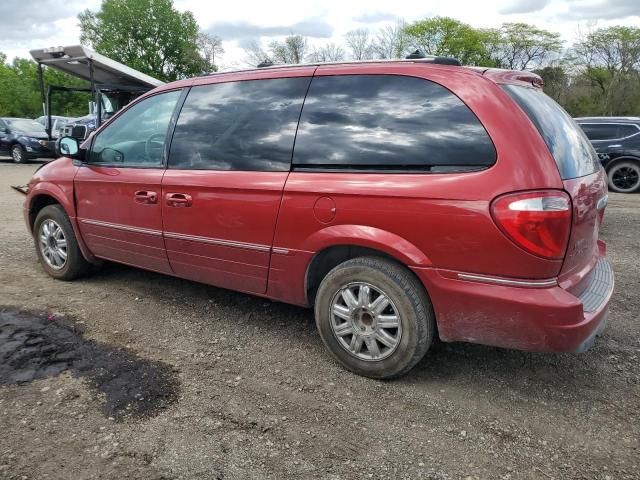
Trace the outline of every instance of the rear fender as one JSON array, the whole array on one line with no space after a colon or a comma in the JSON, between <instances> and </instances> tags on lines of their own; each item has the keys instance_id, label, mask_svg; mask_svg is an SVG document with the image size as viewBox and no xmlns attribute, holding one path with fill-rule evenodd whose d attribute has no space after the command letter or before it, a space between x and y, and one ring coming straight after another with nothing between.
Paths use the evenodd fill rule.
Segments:
<instances>
[{"instance_id":1,"label":"rear fender","mask_svg":"<svg viewBox=\"0 0 640 480\"><path fill-rule=\"evenodd\" d=\"M301 246L302 250L316 253L327 248L334 246L348 245L365 247L378 250L396 259L404 265L425 267L432 266L431 262L425 254L414 245L396 234L375 227L360 225L336 225L327 227L317 231L305 240Z\"/></svg>"}]
</instances>

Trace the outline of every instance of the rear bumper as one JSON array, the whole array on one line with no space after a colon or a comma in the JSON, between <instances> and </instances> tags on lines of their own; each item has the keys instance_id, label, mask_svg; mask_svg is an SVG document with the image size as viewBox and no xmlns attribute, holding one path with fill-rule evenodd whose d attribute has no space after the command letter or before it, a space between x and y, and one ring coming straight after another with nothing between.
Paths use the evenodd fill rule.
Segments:
<instances>
[{"instance_id":1,"label":"rear bumper","mask_svg":"<svg viewBox=\"0 0 640 480\"><path fill-rule=\"evenodd\" d=\"M604 257L600 257L590 276L588 287L578 297L559 286L532 288L528 287L492 284L458 278L458 272L417 268L413 269L427 288L435 310L439 335L444 342L462 341L522 350L546 352L580 352L588 349L606 324L608 306L614 287L614 278L610 265Z\"/></svg>"}]
</instances>

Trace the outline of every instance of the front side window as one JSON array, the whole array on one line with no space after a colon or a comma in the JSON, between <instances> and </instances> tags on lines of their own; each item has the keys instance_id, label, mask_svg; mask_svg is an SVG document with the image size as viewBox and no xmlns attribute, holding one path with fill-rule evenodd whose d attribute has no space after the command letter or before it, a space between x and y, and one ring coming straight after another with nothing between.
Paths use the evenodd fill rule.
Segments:
<instances>
[{"instance_id":1,"label":"front side window","mask_svg":"<svg viewBox=\"0 0 640 480\"><path fill-rule=\"evenodd\" d=\"M288 78L242 81L196 86L191 89L181 110L173 136L168 164L169 168L182 169L231 170L250 171L289 171L293 144L298 120L310 79L305 77Z\"/></svg>"},{"instance_id":2,"label":"front side window","mask_svg":"<svg viewBox=\"0 0 640 480\"><path fill-rule=\"evenodd\" d=\"M169 124L177 101L182 91L171 91L146 98L125 111L102 131L97 136L93 144L90 156L90 163L118 166L130 166L153 167L162 165L163 153Z\"/></svg>"},{"instance_id":3,"label":"front side window","mask_svg":"<svg viewBox=\"0 0 640 480\"><path fill-rule=\"evenodd\" d=\"M301 116L294 152L294 167L306 169L341 169L400 171L412 170L441 171L477 169L488 167L496 162L495 148L485 129L473 112L454 94L442 86L427 80L413 77L392 75L345 75L314 77Z\"/></svg>"}]
</instances>

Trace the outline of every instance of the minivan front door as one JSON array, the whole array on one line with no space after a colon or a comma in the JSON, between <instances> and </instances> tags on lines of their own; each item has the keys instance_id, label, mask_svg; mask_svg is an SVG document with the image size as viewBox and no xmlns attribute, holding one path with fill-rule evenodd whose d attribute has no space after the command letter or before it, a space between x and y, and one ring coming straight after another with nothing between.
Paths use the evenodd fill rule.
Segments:
<instances>
[{"instance_id":1,"label":"minivan front door","mask_svg":"<svg viewBox=\"0 0 640 480\"><path fill-rule=\"evenodd\" d=\"M262 79L206 84L192 87L181 110L172 140L167 171L163 177L162 202L165 243L172 270L179 276L222 287L253 293L266 293L270 257L275 227L284 187L289 172L296 127L313 68L291 71L292 78Z\"/></svg>"},{"instance_id":2,"label":"minivan front door","mask_svg":"<svg viewBox=\"0 0 640 480\"><path fill-rule=\"evenodd\" d=\"M93 254L98 257L164 273L171 273L162 236L161 184L165 168L165 144L168 128L181 92L176 90L147 97L126 110L97 134L87 155L87 163L79 168L74 180L78 223L82 237Z\"/></svg>"}]
</instances>

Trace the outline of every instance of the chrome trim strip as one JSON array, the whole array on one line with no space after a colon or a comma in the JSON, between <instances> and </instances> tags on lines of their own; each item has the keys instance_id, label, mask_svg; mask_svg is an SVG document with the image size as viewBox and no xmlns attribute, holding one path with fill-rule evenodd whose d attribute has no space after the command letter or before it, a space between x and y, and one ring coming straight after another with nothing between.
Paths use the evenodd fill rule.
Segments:
<instances>
[{"instance_id":1,"label":"chrome trim strip","mask_svg":"<svg viewBox=\"0 0 640 480\"><path fill-rule=\"evenodd\" d=\"M557 279L539 280L516 280L504 278L462 273L458 273L458 278L465 280L511 286L528 287L548 287L557 285Z\"/></svg>"},{"instance_id":2,"label":"chrome trim strip","mask_svg":"<svg viewBox=\"0 0 640 480\"><path fill-rule=\"evenodd\" d=\"M290 250L282 248L272 248L266 245L255 244L225 240L207 237L189 235L185 235L173 232L164 232L157 230L136 227L132 227L127 225L118 224L87 219L79 219L82 223L120 230L157 236L163 236L167 238L205 243L215 245L240 248L257 251L267 252L271 252L275 254L287 255Z\"/></svg>"},{"instance_id":3,"label":"chrome trim strip","mask_svg":"<svg viewBox=\"0 0 640 480\"><path fill-rule=\"evenodd\" d=\"M192 241L216 245L242 248L251 250L269 252L271 251L271 247L264 245L238 242L206 237L187 235L180 234L172 232L164 232L164 237L180 240Z\"/></svg>"},{"instance_id":4,"label":"chrome trim strip","mask_svg":"<svg viewBox=\"0 0 640 480\"><path fill-rule=\"evenodd\" d=\"M142 228L138 227L132 227L127 225L117 224L87 219L80 219L81 222L86 224L116 229L119 230L145 234L155 236L162 236L162 232L158 230Z\"/></svg>"}]
</instances>

